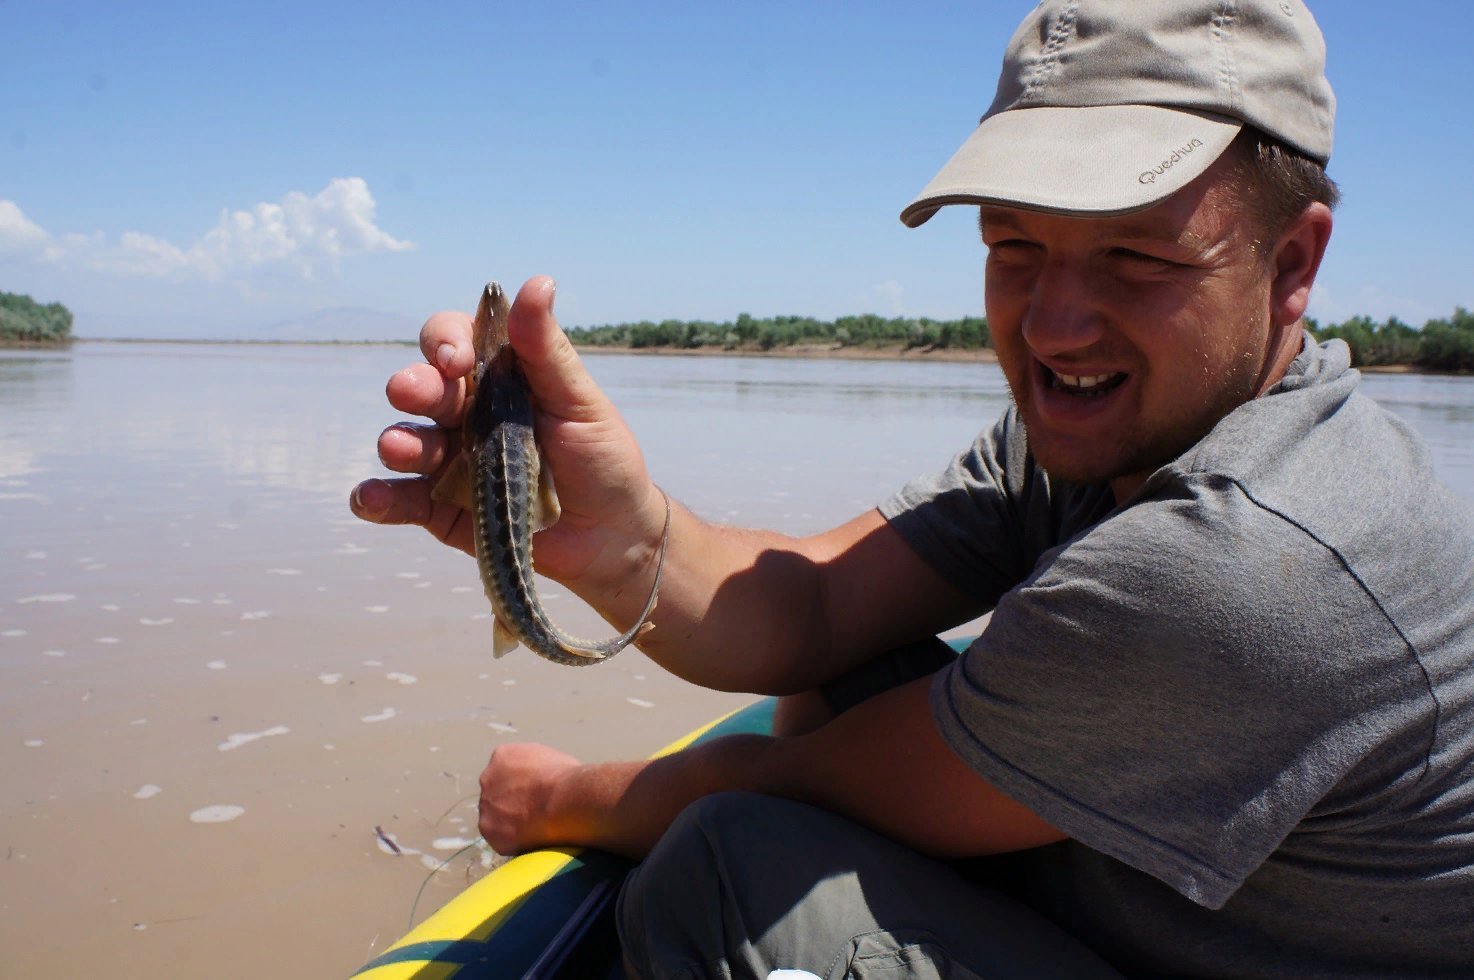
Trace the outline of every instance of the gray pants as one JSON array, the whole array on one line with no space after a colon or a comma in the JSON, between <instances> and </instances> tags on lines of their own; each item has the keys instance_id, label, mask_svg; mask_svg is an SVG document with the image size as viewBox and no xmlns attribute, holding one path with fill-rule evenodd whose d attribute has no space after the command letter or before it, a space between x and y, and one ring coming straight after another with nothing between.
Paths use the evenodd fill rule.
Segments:
<instances>
[{"instance_id":1,"label":"gray pants","mask_svg":"<svg viewBox=\"0 0 1474 980\"><path fill-rule=\"evenodd\" d=\"M748 793L723 793L704 798L686 809L626 884L619 901L618 923L626 954L642 978L765 978L776 969L802 969L828 980L878 978L1117 978L1121 976L1070 936L1028 908L962 877L948 864L928 858L824 810L785 800Z\"/></svg>"}]
</instances>

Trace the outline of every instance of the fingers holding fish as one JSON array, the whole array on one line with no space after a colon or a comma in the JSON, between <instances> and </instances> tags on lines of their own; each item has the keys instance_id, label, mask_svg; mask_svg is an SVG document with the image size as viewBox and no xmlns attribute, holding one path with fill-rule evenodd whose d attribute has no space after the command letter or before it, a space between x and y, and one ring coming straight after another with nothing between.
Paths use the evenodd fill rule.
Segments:
<instances>
[{"instance_id":1,"label":"fingers holding fish","mask_svg":"<svg viewBox=\"0 0 1474 980\"><path fill-rule=\"evenodd\" d=\"M539 276L528 280L519 291L508 317L508 334L541 412L572 422L595 422L615 415L613 407L585 369L577 353L556 320L553 311L555 284L551 277Z\"/></svg>"},{"instance_id":2,"label":"fingers holding fish","mask_svg":"<svg viewBox=\"0 0 1474 980\"><path fill-rule=\"evenodd\" d=\"M434 366L426 364L413 364L392 375L386 385L386 396L391 406L405 413L429 418L445 428L458 429L461 423L464 382L458 378L447 381Z\"/></svg>"},{"instance_id":3,"label":"fingers holding fish","mask_svg":"<svg viewBox=\"0 0 1474 980\"><path fill-rule=\"evenodd\" d=\"M386 428L378 439L378 455L385 467L395 472L427 475L437 472L459 449L458 440L450 431L439 426L400 422Z\"/></svg>"},{"instance_id":4,"label":"fingers holding fish","mask_svg":"<svg viewBox=\"0 0 1474 980\"><path fill-rule=\"evenodd\" d=\"M423 526L438 539L469 554L474 551L470 516L464 509L432 499L430 481L423 478L399 478L395 479L372 479L364 481L354 488L350 498L351 511L360 518L378 524L409 524Z\"/></svg>"},{"instance_id":5,"label":"fingers holding fish","mask_svg":"<svg viewBox=\"0 0 1474 980\"><path fill-rule=\"evenodd\" d=\"M431 316L421 328L419 340L420 348L427 363L436 367L446 379L458 379L470 373L475 364L475 353L471 337L471 316L461 311L442 311Z\"/></svg>"},{"instance_id":6,"label":"fingers holding fish","mask_svg":"<svg viewBox=\"0 0 1474 980\"><path fill-rule=\"evenodd\" d=\"M555 538L564 537L574 526L629 525L629 513L650 499L651 484L637 442L616 408L597 385L553 315L555 282L541 275L528 280L519 291L507 316L507 333L536 405L535 427L539 449L557 481L565 516L572 519ZM654 493L657 532L664 513L663 500ZM540 545L540 553L550 550L550 545ZM555 557L550 567L562 566Z\"/></svg>"}]
</instances>

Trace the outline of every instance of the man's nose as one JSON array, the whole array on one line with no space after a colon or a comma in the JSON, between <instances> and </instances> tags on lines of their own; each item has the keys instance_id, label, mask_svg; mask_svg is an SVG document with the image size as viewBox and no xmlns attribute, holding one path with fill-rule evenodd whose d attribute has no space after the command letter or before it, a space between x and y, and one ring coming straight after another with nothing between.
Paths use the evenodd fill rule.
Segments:
<instances>
[{"instance_id":1,"label":"man's nose","mask_svg":"<svg viewBox=\"0 0 1474 980\"><path fill-rule=\"evenodd\" d=\"M1084 350L1097 342L1104 332L1105 319L1098 291L1084 271L1068 263L1053 261L1045 264L1035 282L1030 306L1023 325L1023 335L1031 350L1039 357L1059 356Z\"/></svg>"}]
</instances>

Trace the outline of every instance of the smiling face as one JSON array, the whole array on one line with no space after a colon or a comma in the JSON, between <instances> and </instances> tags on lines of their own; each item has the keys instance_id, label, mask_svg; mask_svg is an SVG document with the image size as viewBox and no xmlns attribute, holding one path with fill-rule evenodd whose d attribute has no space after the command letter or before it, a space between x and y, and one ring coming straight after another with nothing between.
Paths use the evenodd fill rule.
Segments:
<instances>
[{"instance_id":1,"label":"smiling face","mask_svg":"<svg viewBox=\"0 0 1474 980\"><path fill-rule=\"evenodd\" d=\"M1298 318L1304 304L1283 304L1283 243L1258 243L1258 223L1247 219L1231 187L1232 163L1222 158L1199 179L1146 212L1107 218L1068 217L994 206L981 208L981 230L989 252L986 267L986 310L994 345L1018 406L1035 459L1050 475L1078 482L1110 482L1118 500L1126 498L1154 470L1187 450L1226 414L1275 383L1299 348Z\"/></svg>"}]
</instances>

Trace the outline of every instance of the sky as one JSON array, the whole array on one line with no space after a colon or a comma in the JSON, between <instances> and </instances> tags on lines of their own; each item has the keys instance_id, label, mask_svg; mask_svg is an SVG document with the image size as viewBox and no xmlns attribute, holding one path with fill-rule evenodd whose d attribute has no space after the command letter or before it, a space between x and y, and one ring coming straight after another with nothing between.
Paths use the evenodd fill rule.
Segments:
<instances>
[{"instance_id":1,"label":"sky","mask_svg":"<svg viewBox=\"0 0 1474 980\"><path fill-rule=\"evenodd\" d=\"M95 2L0 0L0 289L64 303L76 313L76 336L260 337L319 311L414 329L434 310L471 307L487 278L514 284L541 272L559 279L557 311L564 325L795 314L827 318L856 313L952 318L981 312L982 252L971 209L949 208L917 231L904 228L897 215L971 131L992 98L1003 47L1031 2L585 3ZM1324 321L1395 315L1415 325L1474 304L1474 63L1467 55L1474 5L1452 0L1311 0L1329 47L1328 73L1340 103L1331 172L1345 194L1310 313Z\"/></svg>"}]
</instances>

